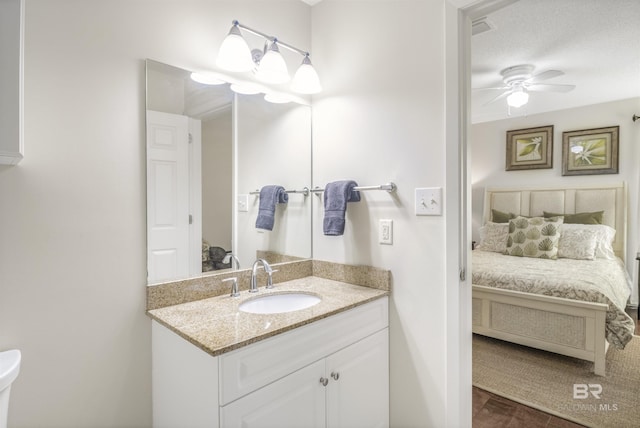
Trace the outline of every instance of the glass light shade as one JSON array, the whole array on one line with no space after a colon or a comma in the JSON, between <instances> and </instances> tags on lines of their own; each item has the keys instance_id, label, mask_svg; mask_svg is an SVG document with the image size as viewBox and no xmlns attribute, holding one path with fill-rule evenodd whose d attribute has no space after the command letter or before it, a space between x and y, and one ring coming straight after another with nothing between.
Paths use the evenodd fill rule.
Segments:
<instances>
[{"instance_id":1,"label":"glass light shade","mask_svg":"<svg viewBox=\"0 0 640 428\"><path fill-rule=\"evenodd\" d=\"M271 103L282 104L291 102L291 98L285 95L281 94L267 93L264 97L265 100Z\"/></svg>"},{"instance_id":2,"label":"glass light shade","mask_svg":"<svg viewBox=\"0 0 640 428\"><path fill-rule=\"evenodd\" d=\"M191 72L190 78L194 81L202 84L211 85L220 85L226 83L226 82L215 75L211 73L205 73Z\"/></svg>"},{"instance_id":3,"label":"glass light shade","mask_svg":"<svg viewBox=\"0 0 640 428\"><path fill-rule=\"evenodd\" d=\"M263 88L257 85L249 83L235 83L230 85L230 89L236 93L241 94L248 95L252 95L260 93L263 91Z\"/></svg>"},{"instance_id":4,"label":"glass light shade","mask_svg":"<svg viewBox=\"0 0 640 428\"><path fill-rule=\"evenodd\" d=\"M295 92L305 94L313 94L318 93L322 90L317 73L313 67L308 56L305 56L300 67L298 69L295 74L290 88Z\"/></svg>"},{"instance_id":5,"label":"glass light shade","mask_svg":"<svg viewBox=\"0 0 640 428\"><path fill-rule=\"evenodd\" d=\"M507 97L507 102L510 107L518 108L526 104L529 98L529 95L523 88L519 87L518 88L514 88L513 92Z\"/></svg>"},{"instance_id":6,"label":"glass light shade","mask_svg":"<svg viewBox=\"0 0 640 428\"><path fill-rule=\"evenodd\" d=\"M229 33L225 38L220 48L216 62L217 66L226 70L237 72L244 72L252 70L255 66L252 58L251 51L247 43L244 39L237 25L233 25Z\"/></svg>"},{"instance_id":7,"label":"glass light shade","mask_svg":"<svg viewBox=\"0 0 640 428\"><path fill-rule=\"evenodd\" d=\"M257 70L256 77L260 80L267 83L279 84L288 82L290 79L286 63L279 50L275 41L269 46L267 51L261 59Z\"/></svg>"}]
</instances>

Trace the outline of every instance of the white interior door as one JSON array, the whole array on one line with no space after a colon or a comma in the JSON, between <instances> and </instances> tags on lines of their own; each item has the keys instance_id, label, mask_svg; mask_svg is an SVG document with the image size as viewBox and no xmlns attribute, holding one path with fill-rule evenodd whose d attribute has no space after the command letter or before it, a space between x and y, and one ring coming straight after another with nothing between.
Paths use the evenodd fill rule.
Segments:
<instances>
[{"instance_id":1,"label":"white interior door","mask_svg":"<svg viewBox=\"0 0 640 428\"><path fill-rule=\"evenodd\" d=\"M179 278L186 278L189 274L189 158L188 117L179 115L147 110L147 200L148 282L152 283Z\"/></svg>"}]
</instances>

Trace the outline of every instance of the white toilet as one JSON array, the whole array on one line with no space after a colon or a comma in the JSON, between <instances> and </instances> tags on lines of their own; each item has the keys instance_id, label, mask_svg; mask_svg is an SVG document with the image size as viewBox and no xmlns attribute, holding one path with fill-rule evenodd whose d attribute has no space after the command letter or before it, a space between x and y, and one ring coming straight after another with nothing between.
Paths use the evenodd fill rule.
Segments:
<instances>
[{"instance_id":1,"label":"white toilet","mask_svg":"<svg viewBox=\"0 0 640 428\"><path fill-rule=\"evenodd\" d=\"M0 428L6 428L7 426L8 410L10 391L12 383L17 377L19 373L21 360L21 354L19 350L10 350L8 351L0 352Z\"/></svg>"}]
</instances>

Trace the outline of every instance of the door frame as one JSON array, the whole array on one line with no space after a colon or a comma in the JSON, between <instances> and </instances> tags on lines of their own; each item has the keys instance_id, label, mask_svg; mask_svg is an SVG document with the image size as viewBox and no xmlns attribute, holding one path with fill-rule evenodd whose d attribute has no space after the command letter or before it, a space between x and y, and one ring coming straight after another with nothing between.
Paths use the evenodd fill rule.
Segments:
<instances>
[{"instance_id":1,"label":"door frame","mask_svg":"<svg viewBox=\"0 0 640 428\"><path fill-rule=\"evenodd\" d=\"M445 78L446 186L446 242L451 243L446 250L447 299L446 392L446 426L457 427L472 425L472 313L470 252L471 248L471 210L470 145L468 141L471 124L471 22L514 3L519 0L482 0L478 2L462 0L450 0L445 3Z\"/></svg>"}]
</instances>

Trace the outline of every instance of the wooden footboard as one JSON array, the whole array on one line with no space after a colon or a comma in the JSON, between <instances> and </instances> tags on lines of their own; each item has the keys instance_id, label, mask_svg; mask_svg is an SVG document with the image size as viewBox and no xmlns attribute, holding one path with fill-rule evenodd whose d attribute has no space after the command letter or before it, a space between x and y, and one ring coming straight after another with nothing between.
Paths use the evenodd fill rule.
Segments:
<instances>
[{"instance_id":1,"label":"wooden footboard","mask_svg":"<svg viewBox=\"0 0 640 428\"><path fill-rule=\"evenodd\" d=\"M594 362L594 374L605 376L605 357L608 344L605 337L606 304L585 302L562 298L532 294L477 285L473 285L473 332L479 334L539 349Z\"/></svg>"}]
</instances>

